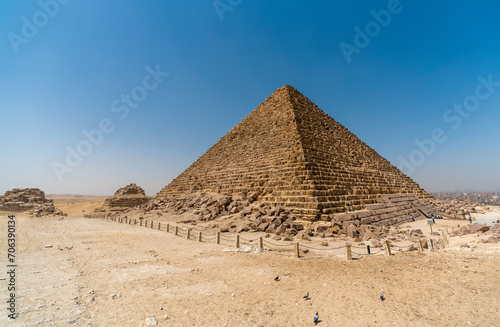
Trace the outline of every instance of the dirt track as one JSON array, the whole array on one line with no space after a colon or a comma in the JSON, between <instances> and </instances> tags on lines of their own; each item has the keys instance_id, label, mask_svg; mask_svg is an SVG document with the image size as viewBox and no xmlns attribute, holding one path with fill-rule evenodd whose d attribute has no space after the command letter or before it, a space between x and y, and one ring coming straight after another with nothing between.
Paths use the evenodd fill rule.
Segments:
<instances>
[{"instance_id":1,"label":"dirt track","mask_svg":"<svg viewBox=\"0 0 500 327\"><path fill-rule=\"evenodd\" d=\"M146 317L156 317L159 326L311 326L314 313L319 311L322 326L497 326L500 315L500 257L499 253L463 252L454 251L420 254L414 253L367 257L352 262L336 257L295 259L287 255L272 253L255 254L223 252L224 246L194 242L160 231L100 220L80 218L17 218L18 226L17 245L19 270L17 297L18 319L12 323L3 309L0 321L9 326L60 326L64 325L87 326L146 326ZM0 243L6 244L6 217L2 217ZM3 279L0 301L7 300L6 283ZM312 299L306 301L301 297L308 291ZM387 298L384 302L378 300L381 293ZM281 281L273 281L278 274Z\"/></svg>"}]
</instances>

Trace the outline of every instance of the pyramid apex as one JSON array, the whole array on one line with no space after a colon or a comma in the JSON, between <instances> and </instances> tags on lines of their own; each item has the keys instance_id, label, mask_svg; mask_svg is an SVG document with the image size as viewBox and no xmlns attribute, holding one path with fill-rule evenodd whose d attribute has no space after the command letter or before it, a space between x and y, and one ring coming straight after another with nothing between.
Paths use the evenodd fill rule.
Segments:
<instances>
[{"instance_id":1,"label":"pyramid apex","mask_svg":"<svg viewBox=\"0 0 500 327\"><path fill-rule=\"evenodd\" d=\"M270 97L276 95L283 94L287 94L291 96L295 96L302 95L299 91L292 86L290 85L283 85L283 86L275 90L276 91L272 93Z\"/></svg>"},{"instance_id":2,"label":"pyramid apex","mask_svg":"<svg viewBox=\"0 0 500 327\"><path fill-rule=\"evenodd\" d=\"M283 86L277 90L275 91L279 91L282 90L290 92L292 91L296 91L296 90L293 86L289 85L285 85Z\"/></svg>"}]
</instances>

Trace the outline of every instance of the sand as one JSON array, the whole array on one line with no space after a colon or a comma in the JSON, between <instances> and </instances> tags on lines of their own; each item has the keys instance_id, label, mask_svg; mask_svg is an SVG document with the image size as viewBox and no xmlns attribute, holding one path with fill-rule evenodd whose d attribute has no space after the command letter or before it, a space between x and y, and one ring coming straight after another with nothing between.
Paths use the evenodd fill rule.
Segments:
<instances>
[{"instance_id":1,"label":"sand","mask_svg":"<svg viewBox=\"0 0 500 327\"><path fill-rule=\"evenodd\" d=\"M19 317L14 321L8 318L6 309L1 309L0 326L147 326L146 319L154 316L160 326L311 326L315 312L319 311L321 321L317 326L497 326L500 315L500 253L498 245L481 243L476 235L451 238L447 249L434 252L398 253L392 256L380 255L364 256L357 260L347 261L344 255L306 255L296 260L291 254L272 252L259 253L225 252L235 247L195 242L161 231L98 219L85 219L80 211L91 207L96 199L89 199L87 205L83 199L72 210L73 214L64 218L32 218L16 216L18 265L16 300ZM436 220L433 230L444 230L467 221ZM7 244L6 216L1 216L0 244ZM7 300L7 280L0 280L0 303ZM409 225L431 233L426 221L418 221ZM1 266L6 267L6 255L2 255ZM307 301L301 298L308 292L311 298ZM385 302L378 299L381 292L386 297ZM470 248L459 247L466 242L470 244ZM6 278L3 268L0 278ZM279 274L280 282L273 281Z\"/></svg>"},{"instance_id":2,"label":"sand","mask_svg":"<svg viewBox=\"0 0 500 327\"><path fill-rule=\"evenodd\" d=\"M105 200L108 196L79 195L75 194L63 194L59 195L49 194L45 198L54 200L54 205L65 213L69 215L80 214L86 212L93 212L97 208L102 206Z\"/></svg>"}]
</instances>

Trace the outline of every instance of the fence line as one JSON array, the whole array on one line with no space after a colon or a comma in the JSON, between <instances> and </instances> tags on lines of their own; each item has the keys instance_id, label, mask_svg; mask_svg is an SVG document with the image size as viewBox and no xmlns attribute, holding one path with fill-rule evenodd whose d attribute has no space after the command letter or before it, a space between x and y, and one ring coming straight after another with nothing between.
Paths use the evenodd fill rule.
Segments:
<instances>
[{"instance_id":1,"label":"fence line","mask_svg":"<svg viewBox=\"0 0 500 327\"><path fill-rule=\"evenodd\" d=\"M296 258L300 258L300 253L303 248L302 254L310 250L315 251L329 251L345 249L348 260L352 260L352 253L361 256L366 256L373 255L384 252L388 255L392 255L391 248L398 249L397 251L409 250L414 249L423 252L423 247L420 240L409 245L405 246L391 244L387 240L374 252L370 246L355 246L348 243L340 246L319 248L305 245L297 241L286 244L280 244L268 241L262 237L255 239L246 239L237 234L233 237L225 235L220 232L205 234L205 231L187 227L158 222L157 225L152 220L148 225L148 221L142 218L137 219L132 220L125 217L121 218L115 216L114 213L91 213L83 215L85 218L110 220L110 221L138 226L142 226L153 229L155 225L157 230L163 231L191 240L206 243L222 244L221 240L239 248L243 245L257 246L260 251L269 250L281 252L288 251ZM428 251L434 252L438 249L444 249L446 244L450 242L443 231L441 237L436 240L432 238L427 238ZM353 249L366 249L366 253L361 253ZM254 243L258 240L258 244Z\"/></svg>"}]
</instances>

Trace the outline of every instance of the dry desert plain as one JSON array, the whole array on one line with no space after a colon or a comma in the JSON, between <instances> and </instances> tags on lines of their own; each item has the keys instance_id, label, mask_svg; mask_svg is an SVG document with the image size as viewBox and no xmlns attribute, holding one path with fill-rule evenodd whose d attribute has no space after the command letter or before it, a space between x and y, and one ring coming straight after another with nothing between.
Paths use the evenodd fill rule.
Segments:
<instances>
[{"instance_id":1,"label":"dry desert plain","mask_svg":"<svg viewBox=\"0 0 500 327\"><path fill-rule=\"evenodd\" d=\"M105 197L71 196L52 196L57 207L68 213L68 217L31 218L16 214L16 308L19 316L14 320L8 318L7 303L7 215L1 215L0 236L1 249L0 298L2 305L0 325L7 326L147 326L155 321L160 326L312 326L315 312L319 312L321 326L500 326L500 244L480 243L478 234L450 238L446 248L433 252L398 252L390 257L381 253L348 261L345 254L320 255L310 252L296 260L290 252L243 253L223 250L235 250L234 246L200 243L162 231L100 219L83 218L83 214L101 205ZM437 220L434 231L467 224L467 221ZM406 224L430 232L425 220ZM500 218L500 211L487 213L487 218ZM302 298L307 291L310 295L309 301ZM459 247L465 243L470 244L470 248ZM378 299L383 292L385 301Z\"/></svg>"}]
</instances>

